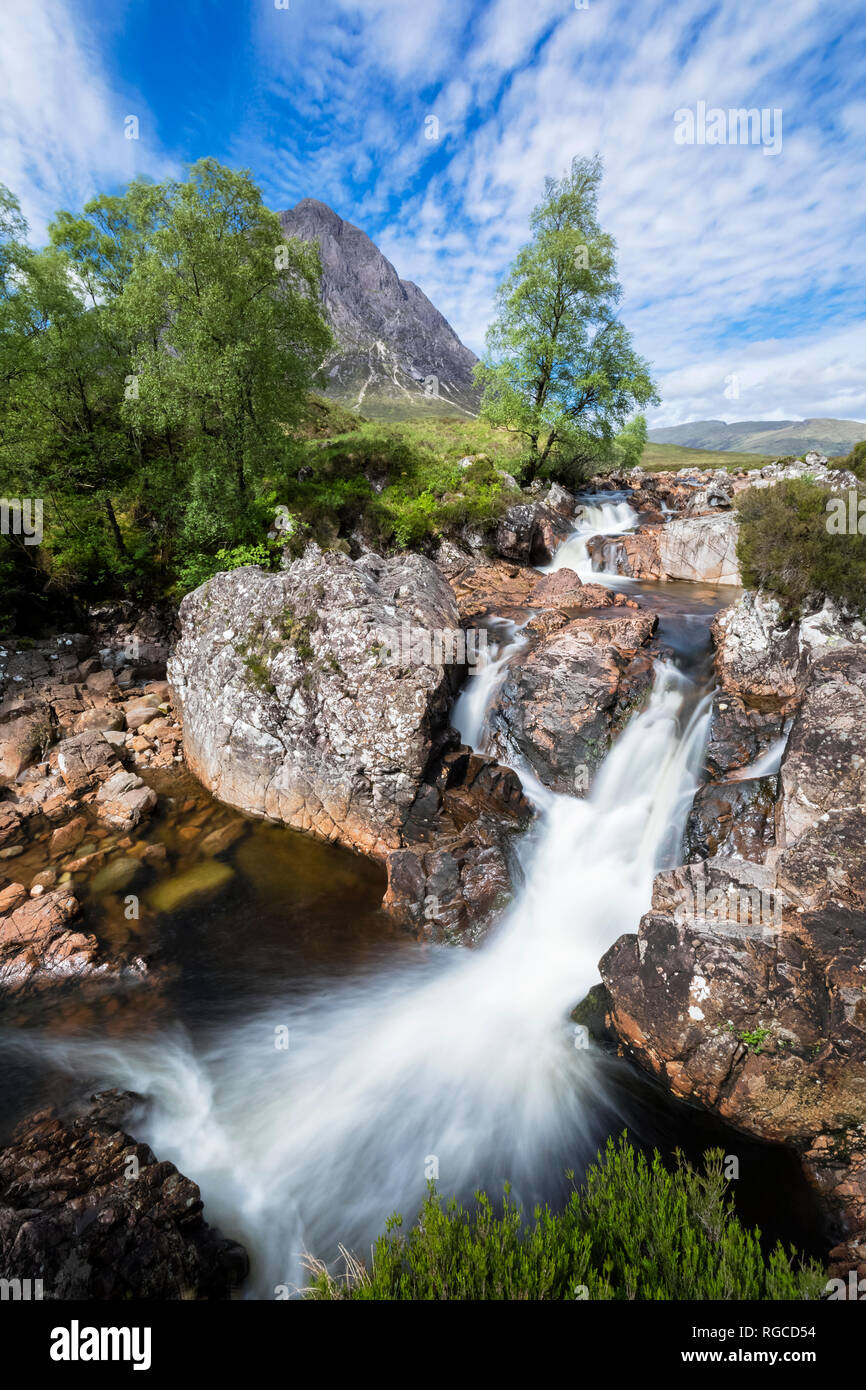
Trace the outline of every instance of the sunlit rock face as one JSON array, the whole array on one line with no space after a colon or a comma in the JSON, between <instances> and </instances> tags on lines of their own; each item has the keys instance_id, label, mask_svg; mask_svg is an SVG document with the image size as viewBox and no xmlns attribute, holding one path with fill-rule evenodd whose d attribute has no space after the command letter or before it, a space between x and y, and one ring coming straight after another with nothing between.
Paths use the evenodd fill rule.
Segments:
<instances>
[{"instance_id":1,"label":"sunlit rock face","mask_svg":"<svg viewBox=\"0 0 866 1390\"><path fill-rule=\"evenodd\" d=\"M441 661L430 634L457 632L458 612L452 590L433 563L416 554L384 560L370 553L357 561L312 547L280 574L249 567L218 575L184 599L180 612L181 636L169 665L169 676L183 721L185 757L190 768L218 799L243 810L379 856L401 846L430 791L421 785L436 737L445 724L459 665Z\"/></svg>"},{"instance_id":2,"label":"sunlit rock face","mask_svg":"<svg viewBox=\"0 0 866 1390\"><path fill-rule=\"evenodd\" d=\"M327 204L308 198L278 215L285 235L318 242L322 267L321 297L323 309L337 340L337 349L327 357L321 372L321 385L328 395L373 416L397 407L442 414L477 414L480 399L472 380L477 357L464 346L445 318L414 283L400 279L394 267L361 229L343 220Z\"/></svg>"},{"instance_id":3,"label":"sunlit rock face","mask_svg":"<svg viewBox=\"0 0 866 1390\"><path fill-rule=\"evenodd\" d=\"M736 553L738 529L735 513L725 511L713 515L676 518L664 524L645 527L632 534L613 537L600 536L592 539L588 547L594 568L638 579L659 580L682 580L723 585L741 585L741 579Z\"/></svg>"}]
</instances>

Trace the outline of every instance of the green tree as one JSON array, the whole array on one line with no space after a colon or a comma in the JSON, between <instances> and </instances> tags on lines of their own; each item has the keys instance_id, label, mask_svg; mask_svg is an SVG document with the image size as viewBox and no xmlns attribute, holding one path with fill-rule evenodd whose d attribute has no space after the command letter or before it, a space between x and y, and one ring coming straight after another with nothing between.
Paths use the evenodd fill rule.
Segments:
<instances>
[{"instance_id":1,"label":"green tree","mask_svg":"<svg viewBox=\"0 0 866 1390\"><path fill-rule=\"evenodd\" d=\"M647 363L634 352L631 336L615 315L623 291L616 279L615 242L599 225L596 209L603 165L599 156L575 159L563 179L546 179L544 198L530 216L532 240L522 248L498 292L496 317L487 334L487 351L475 374L482 391L482 416L523 436L528 450L524 474L531 479L541 470L574 483L600 461L611 461L613 440L635 409L658 401Z\"/></svg>"},{"instance_id":2,"label":"green tree","mask_svg":"<svg viewBox=\"0 0 866 1390\"><path fill-rule=\"evenodd\" d=\"M189 502L185 531L204 548L246 536L232 536L225 527L249 509L252 487L271 472L287 448L287 432L301 417L314 374L332 341L320 310L318 247L298 240L285 241L277 216L264 207L258 190L247 172L236 173L206 158L191 168L189 180L166 187L160 223L134 264L122 291L121 313L134 346L124 414L137 428L170 437L184 436Z\"/></svg>"}]
</instances>

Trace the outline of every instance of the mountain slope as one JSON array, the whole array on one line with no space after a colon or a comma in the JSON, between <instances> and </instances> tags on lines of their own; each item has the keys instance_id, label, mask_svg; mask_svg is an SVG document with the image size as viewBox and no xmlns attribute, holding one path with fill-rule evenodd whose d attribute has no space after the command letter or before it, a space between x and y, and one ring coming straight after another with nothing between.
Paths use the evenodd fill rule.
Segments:
<instances>
[{"instance_id":1,"label":"mountain slope","mask_svg":"<svg viewBox=\"0 0 866 1390\"><path fill-rule=\"evenodd\" d=\"M727 452L738 452L798 456L812 450L834 457L846 455L855 443L866 438L866 422L851 420L813 418L801 421L739 421L728 424L719 420L701 420L678 426L648 430L650 442Z\"/></svg>"},{"instance_id":2,"label":"mountain slope","mask_svg":"<svg viewBox=\"0 0 866 1390\"><path fill-rule=\"evenodd\" d=\"M320 385L327 396L374 416L422 413L449 414L477 414L479 400L471 378L477 357L463 345L447 321L414 283L400 279L395 269L363 231L340 218L328 205L313 199L304 199L293 208L278 214L285 235L319 242L322 265L322 298L324 310L340 346L323 363Z\"/></svg>"}]
</instances>

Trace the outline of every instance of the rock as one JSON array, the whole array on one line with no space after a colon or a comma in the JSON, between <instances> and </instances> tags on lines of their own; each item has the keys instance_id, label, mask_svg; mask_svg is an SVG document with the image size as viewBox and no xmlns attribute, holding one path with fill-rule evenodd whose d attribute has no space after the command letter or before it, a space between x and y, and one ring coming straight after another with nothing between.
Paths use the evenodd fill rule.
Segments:
<instances>
[{"instance_id":1,"label":"rock","mask_svg":"<svg viewBox=\"0 0 866 1390\"><path fill-rule=\"evenodd\" d=\"M20 807L10 802L0 802L0 847L6 847L20 842L23 838L25 817Z\"/></svg>"},{"instance_id":2,"label":"rock","mask_svg":"<svg viewBox=\"0 0 866 1390\"><path fill-rule=\"evenodd\" d=\"M116 753L99 731L89 730L64 740L55 746L50 755L50 765L58 770L67 789L73 793L86 791L111 776L120 766Z\"/></svg>"},{"instance_id":3,"label":"rock","mask_svg":"<svg viewBox=\"0 0 866 1390\"><path fill-rule=\"evenodd\" d=\"M732 855L762 863L767 850L775 844L775 809L778 778L771 776L703 786L696 795L685 828L685 847L687 860Z\"/></svg>"},{"instance_id":4,"label":"rock","mask_svg":"<svg viewBox=\"0 0 866 1390\"><path fill-rule=\"evenodd\" d=\"M54 830L51 836L49 851L52 858L59 857L76 849L83 841L88 831L88 821L85 816L81 815L75 817L70 821Z\"/></svg>"},{"instance_id":5,"label":"rock","mask_svg":"<svg viewBox=\"0 0 866 1390\"><path fill-rule=\"evenodd\" d=\"M529 595L538 579L536 571L502 561L477 563L466 557L458 561L454 559L446 565L439 562L453 590L457 602L460 621L465 623L489 613L507 617L524 608L528 604Z\"/></svg>"},{"instance_id":6,"label":"rock","mask_svg":"<svg viewBox=\"0 0 866 1390\"><path fill-rule=\"evenodd\" d=\"M19 883L11 883L0 890L0 919L12 912L25 901L28 895L25 886Z\"/></svg>"},{"instance_id":7,"label":"rock","mask_svg":"<svg viewBox=\"0 0 866 1390\"><path fill-rule=\"evenodd\" d=\"M90 884L90 891L96 894L108 894L119 893L129 885L141 871L141 862L136 858L130 856L111 859L95 874Z\"/></svg>"},{"instance_id":8,"label":"rock","mask_svg":"<svg viewBox=\"0 0 866 1390\"><path fill-rule=\"evenodd\" d=\"M21 701L6 701L0 708L0 786L10 786L14 784L20 773L38 757L53 737L53 721L50 707L37 699Z\"/></svg>"},{"instance_id":9,"label":"rock","mask_svg":"<svg viewBox=\"0 0 866 1390\"><path fill-rule=\"evenodd\" d=\"M711 720L706 753L706 765L711 778L723 779L730 773L744 769L768 752L774 743L781 739L786 727L786 715L748 708L743 701L734 696L721 697L717 691L712 702Z\"/></svg>"},{"instance_id":10,"label":"rock","mask_svg":"<svg viewBox=\"0 0 866 1390\"><path fill-rule=\"evenodd\" d=\"M77 1114L61 1117L55 1111L43 1111L19 1124L9 1145L0 1151L0 1278L40 1281L44 1300L129 1300L227 1298L249 1271L244 1249L204 1222L200 1190L170 1162L159 1162L148 1146L133 1139L124 1127L143 1106L140 1096L106 1091Z\"/></svg>"},{"instance_id":11,"label":"rock","mask_svg":"<svg viewBox=\"0 0 866 1390\"><path fill-rule=\"evenodd\" d=\"M650 580L684 580L722 585L741 585L741 580L736 553L738 527L734 512L715 515L674 519L663 525L642 528L635 533L612 537L602 536L592 538L587 547L594 569Z\"/></svg>"},{"instance_id":12,"label":"rock","mask_svg":"<svg viewBox=\"0 0 866 1390\"><path fill-rule=\"evenodd\" d=\"M728 847L704 831L701 848L721 850L716 857L656 876L652 911L642 919L637 937L623 936L602 961L601 971L612 1000L612 1022L620 1038L678 1094L702 1102L739 1127L769 1140L797 1143L814 1184L837 1206L848 1231L861 1231L866 1221L866 1150L862 1122L866 1100L866 876L866 651L850 645L805 662L802 701L793 722L778 781L774 845L763 845L764 865L754 862L760 846L743 840ZM699 803L738 794L724 785L702 791L691 824L713 811ZM737 859L728 849L750 852L750 859ZM765 831L769 825L769 808L762 808Z\"/></svg>"},{"instance_id":13,"label":"rock","mask_svg":"<svg viewBox=\"0 0 866 1390\"><path fill-rule=\"evenodd\" d=\"M234 876L234 870L222 861L211 859L192 867L173 878L161 881L150 890L148 897L152 906L159 912L171 913L187 906L194 900L212 895L225 886Z\"/></svg>"},{"instance_id":14,"label":"rock","mask_svg":"<svg viewBox=\"0 0 866 1390\"><path fill-rule=\"evenodd\" d=\"M866 804L866 651L855 648L825 655L812 666L802 704L794 720L781 770L781 796L777 839L784 850L824 817L832 818Z\"/></svg>"},{"instance_id":15,"label":"rock","mask_svg":"<svg viewBox=\"0 0 866 1390\"><path fill-rule=\"evenodd\" d=\"M459 666L437 658L460 653L444 650L458 631L458 613L453 593L434 564L416 553L384 560L370 553L356 562L337 552L323 554L313 547L278 575L250 567L219 575L185 598L181 607L181 636L168 671L183 724L186 763L217 798L240 809L379 855L400 846L417 800L437 732L444 727ZM434 648L430 633L441 635L442 651Z\"/></svg>"},{"instance_id":16,"label":"rock","mask_svg":"<svg viewBox=\"0 0 866 1390\"><path fill-rule=\"evenodd\" d=\"M209 856L217 856L223 853L247 834L249 827L245 822L238 820L223 825L212 831L203 838L199 847L202 854Z\"/></svg>"},{"instance_id":17,"label":"rock","mask_svg":"<svg viewBox=\"0 0 866 1390\"><path fill-rule=\"evenodd\" d=\"M570 521L574 518L576 498L557 483L552 483L544 499L544 505L558 515Z\"/></svg>"},{"instance_id":18,"label":"rock","mask_svg":"<svg viewBox=\"0 0 866 1390\"><path fill-rule=\"evenodd\" d=\"M27 900L0 917L0 989L13 992L32 986L40 987L51 982L96 973L102 969L97 961L99 948L95 937L74 930L68 925L79 911L77 900L62 888Z\"/></svg>"},{"instance_id":19,"label":"rock","mask_svg":"<svg viewBox=\"0 0 866 1390\"><path fill-rule=\"evenodd\" d=\"M97 730L101 732L122 730L124 723L124 719L122 713L110 707L94 707L85 710L77 716L73 724L73 732L78 733L88 730Z\"/></svg>"},{"instance_id":20,"label":"rock","mask_svg":"<svg viewBox=\"0 0 866 1390\"><path fill-rule=\"evenodd\" d=\"M85 685L88 691L94 696L98 696L108 700L119 700L121 692L115 681L115 673L109 669L97 669L86 676Z\"/></svg>"},{"instance_id":21,"label":"rock","mask_svg":"<svg viewBox=\"0 0 866 1390\"><path fill-rule=\"evenodd\" d=\"M639 653L653 633L657 620L653 614L620 610L608 617L576 618L511 663L491 715L491 725L502 751L513 743L545 785L560 792L585 792L607 751L612 736L647 694L652 680L651 662Z\"/></svg>"},{"instance_id":22,"label":"rock","mask_svg":"<svg viewBox=\"0 0 866 1390\"><path fill-rule=\"evenodd\" d=\"M111 827L126 832L138 825L143 818L151 813L157 804L157 793L143 783L142 779L132 773L122 770L113 774L100 788L96 797L96 808L98 817Z\"/></svg>"},{"instance_id":23,"label":"rock","mask_svg":"<svg viewBox=\"0 0 866 1390\"><path fill-rule=\"evenodd\" d=\"M124 702L124 711L127 730L133 732L154 719L159 706L158 696L151 695Z\"/></svg>"},{"instance_id":24,"label":"rock","mask_svg":"<svg viewBox=\"0 0 866 1390\"><path fill-rule=\"evenodd\" d=\"M727 696L736 696L750 708L789 711L798 698L803 665L796 625L782 623L779 600L768 595L746 591L735 605L719 612L714 619L711 630L715 646L715 664L717 677Z\"/></svg>"},{"instance_id":25,"label":"rock","mask_svg":"<svg viewBox=\"0 0 866 1390\"><path fill-rule=\"evenodd\" d=\"M510 507L498 523L494 539L496 550L504 558L527 564L546 564L550 562L558 545L570 535L573 528L563 517L540 502L526 502Z\"/></svg>"}]
</instances>

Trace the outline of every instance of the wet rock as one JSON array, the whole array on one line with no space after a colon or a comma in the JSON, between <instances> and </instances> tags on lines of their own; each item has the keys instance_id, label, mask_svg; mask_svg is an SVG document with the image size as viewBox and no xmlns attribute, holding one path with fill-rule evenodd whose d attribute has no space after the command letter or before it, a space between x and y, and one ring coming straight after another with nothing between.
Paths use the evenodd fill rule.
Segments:
<instances>
[{"instance_id":1,"label":"wet rock","mask_svg":"<svg viewBox=\"0 0 866 1390\"><path fill-rule=\"evenodd\" d=\"M148 900L158 912L171 913L187 906L194 900L208 897L222 889L235 875L231 866L219 860L213 859L195 865L172 878L162 880L149 891Z\"/></svg>"},{"instance_id":2,"label":"wet rock","mask_svg":"<svg viewBox=\"0 0 866 1390\"><path fill-rule=\"evenodd\" d=\"M133 1139L126 1129L142 1106L140 1097L109 1091L97 1097L80 1113L62 1117L53 1111L43 1111L19 1125L10 1144L0 1151L0 1278L40 1280L44 1300L226 1299L248 1273L248 1259L242 1247L205 1223L200 1190L171 1163L158 1160L148 1146Z\"/></svg>"},{"instance_id":3,"label":"wet rock","mask_svg":"<svg viewBox=\"0 0 866 1390\"><path fill-rule=\"evenodd\" d=\"M652 677L651 663L641 652L653 633L657 618L652 614L622 610L605 617L576 618L513 661L492 712L491 723L503 752L513 743L545 785L562 792L585 792L607 751L612 736L649 691Z\"/></svg>"},{"instance_id":4,"label":"wet rock","mask_svg":"<svg viewBox=\"0 0 866 1390\"><path fill-rule=\"evenodd\" d=\"M775 814L778 777L773 776L703 786L696 795L685 828L686 860L733 855L761 863L768 849L775 844Z\"/></svg>"},{"instance_id":5,"label":"wet rock","mask_svg":"<svg viewBox=\"0 0 866 1390\"><path fill-rule=\"evenodd\" d=\"M51 836L49 850L51 857L60 857L75 850L83 841L88 832L89 823L85 816L76 816L70 821L54 830Z\"/></svg>"},{"instance_id":6,"label":"wet rock","mask_svg":"<svg viewBox=\"0 0 866 1390\"><path fill-rule=\"evenodd\" d=\"M223 825L207 834L202 840L199 848L204 855L211 856L217 856L225 852L248 833L249 827L245 822L238 820Z\"/></svg>"},{"instance_id":7,"label":"wet rock","mask_svg":"<svg viewBox=\"0 0 866 1390\"><path fill-rule=\"evenodd\" d=\"M713 700L706 754L706 766L711 778L722 780L730 773L746 768L769 751L772 746L783 736L787 723L785 714L749 708L739 697L716 693Z\"/></svg>"},{"instance_id":8,"label":"wet rock","mask_svg":"<svg viewBox=\"0 0 866 1390\"><path fill-rule=\"evenodd\" d=\"M96 894L107 894L118 893L130 885L141 872L141 863L137 858L129 857L118 857L108 861L94 876L90 884L91 891Z\"/></svg>"}]
</instances>

